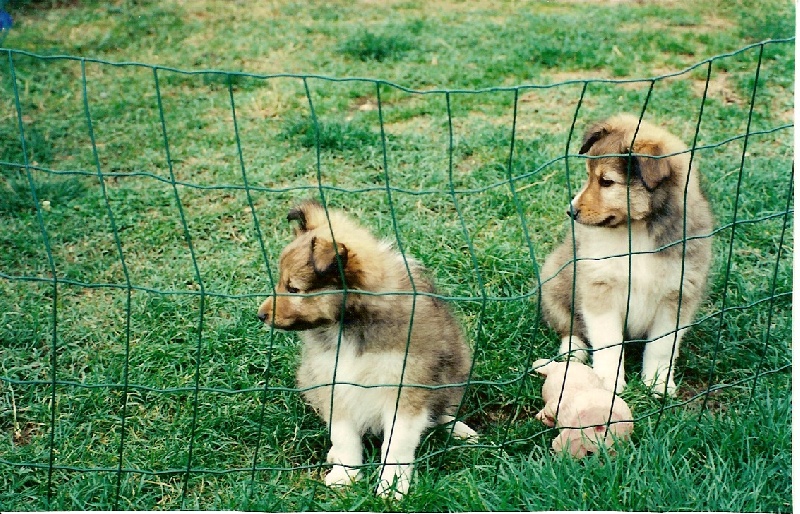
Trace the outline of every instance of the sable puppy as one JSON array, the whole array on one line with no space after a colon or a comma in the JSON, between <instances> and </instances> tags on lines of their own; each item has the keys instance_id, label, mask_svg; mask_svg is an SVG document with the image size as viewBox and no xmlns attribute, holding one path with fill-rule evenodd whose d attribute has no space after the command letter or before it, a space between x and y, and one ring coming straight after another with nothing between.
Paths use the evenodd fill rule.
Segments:
<instances>
[{"instance_id":1,"label":"sable puppy","mask_svg":"<svg viewBox=\"0 0 800 514\"><path fill-rule=\"evenodd\" d=\"M641 378L659 394L675 394L673 365L686 327L692 320L703 296L711 259L712 214L699 185L698 170L689 168L690 154L679 139L662 129L630 115L618 115L589 127L579 153L594 157L586 160L588 180L572 201L566 213L574 219L574 249L572 228L563 242L546 260L542 268L542 279L553 278L544 284L542 305L545 319L561 336L561 353L585 361L589 344L593 349L593 367L607 389L621 391L625 386L622 343L625 337L646 340Z\"/></svg>"},{"instance_id":2,"label":"sable puppy","mask_svg":"<svg viewBox=\"0 0 800 514\"><path fill-rule=\"evenodd\" d=\"M380 241L340 210L326 211L318 202L306 201L290 211L287 218L296 222L295 238L281 253L276 294L262 303L257 317L276 328L298 332L303 344L301 361L296 377L298 387L305 389L304 397L330 427L331 446L327 459L333 466L324 479L329 486L349 484L360 477L359 467L363 464L362 437L367 431L383 435L381 480L376 493L401 499L408 491L417 447L424 431L435 424L452 422L456 409L461 402L471 362L470 351L458 323L445 302L423 294L435 291L420 262L403 256L388 243ZM462 422L455 422L453 432L456 437L469 438L477 434Z\"/></svg>"}]
</instances>

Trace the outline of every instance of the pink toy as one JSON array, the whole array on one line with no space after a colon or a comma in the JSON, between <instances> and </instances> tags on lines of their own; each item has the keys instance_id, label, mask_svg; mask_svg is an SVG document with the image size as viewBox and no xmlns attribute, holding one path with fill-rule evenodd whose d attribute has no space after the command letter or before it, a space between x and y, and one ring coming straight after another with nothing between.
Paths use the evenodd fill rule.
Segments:
<instances>
[{"instance_id":1,"label":"pink toy","mask_svg":"<svg viewBox=\"0 0 800 514\"><path fill-rule=\"evenodd\" d=\"M535 416L549 427L557 426L560 430L558 436L553 440L552 447L557 452L567 451L573 456L580 458L591 452L596 452L602 445L612 454L614 441L628 438L633 430L632 414L626 402L611 392L603 388L601 380L589 366L576 362L558 362L541 359L534 363L534 370L546 377L542 390L542 395L546 406Z\"/></svg>"}]
</instances>

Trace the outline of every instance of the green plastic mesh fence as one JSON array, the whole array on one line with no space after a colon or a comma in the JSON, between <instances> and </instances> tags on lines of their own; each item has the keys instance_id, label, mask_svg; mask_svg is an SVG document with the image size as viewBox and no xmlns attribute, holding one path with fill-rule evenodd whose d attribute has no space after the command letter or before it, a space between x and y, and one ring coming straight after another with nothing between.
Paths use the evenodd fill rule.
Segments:
<instances>
[{"instance_id":1,"label":"green plastic mesh fence","mask_svg":"<svg viewBox=\"0 0 800 514\"><path fill-rule=\"evenodd\" d=\"M569 230L565 209L585 178L586 156L578 155L582 131L592 122L622 110L665 126L687 143L714 211L713 258L707 296L689 327L676 368L678 395L655 398L637 378L637 359L630 359L625 395L638 424L655 426L689 415L701 426L706 415L726 415L728 405L745 405L759 388L774 389L775 377L790 374L793 183L791 101L771 91L776 81L793 81L775 68L774 48L795 44L792 39L762 42L667 75L639 80L578 79L550 85L524 85L473 90L414 90L382 80L196 71L3 50L2 87L11 108L0 121L3 195L0 199L0 383L3 401L0 470L11 495L29 499L29 508L184 508L239 489L251 496L277 490L286 499L323 487L328 439L324 422L305 405L294 378L300 348L294 335L265 327L255 316L260 303L274 293L281 249L293 238L286 212L306 197L355 215L369 229L425 263L464 327L475 357L458 417L480 432L478 441L455 441L444 428L427 433L416 455L419 469L459 470L501 455L548 454L554 432L533 417L541 407L541 378L532 371L536 359L557 357L559 338L543 322L540 305L542 261ZM380 442L367 438L365 472L377 472ZM294 118L276 117L269 102L289 98ZM503 116L485 115L484 105L504 106ZM641 353L642 341L625 341L630 354Z\"/></svg>"}]
</instances>

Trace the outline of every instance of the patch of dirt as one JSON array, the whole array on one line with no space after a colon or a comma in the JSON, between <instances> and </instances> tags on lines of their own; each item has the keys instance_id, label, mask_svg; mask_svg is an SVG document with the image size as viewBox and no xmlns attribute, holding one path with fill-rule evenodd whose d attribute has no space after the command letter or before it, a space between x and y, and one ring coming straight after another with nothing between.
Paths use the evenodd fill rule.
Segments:
<instances>
[{"instance_id":1,"label":"patch of dirt","mask_svg":"<svg viewBox=\"0 0 800 514\"><path fill-rule=\"evenodd\" d=\"M14 445L19 446L25 446L31 443L32 438L38 430L38 425L34 423L28 422L22 427L14 430L12 439Z\"/></svg>"},{"instance_id":2,"label":"patch of dirt","mask_svg":"<svg viewBox=\"0 0 800 514\"><path fill-rule=\"evenodd\" d=\"M393 134L398 135L416 133L422 133L431 132L435 120L430 115L418 115L400 121L386 122L384 125L387 134Z\"/></svg>"},{"instance_id":3,"label":"patch of dirt","mask_svg":"<svg viewBox=\"0 0 800 514\"><path fill-rule=\"evenodd\" d=\"M544 84L554 84L572 81L579 81L609 78L595 71L555 71L544 75L547 79L540 81Z\"/></svg>"},{"instance_id":4,"label":"patch of dirt","mask_svg":"<svg viewBox=\"0 0 800 514\"><path fill-rule=\"evenodd\" d=\"M607 5L630 4L636 4L643 5L647 2L644 0L563 0L564 3L573 4L598 4ZM665 4L678 3L677 2L663 1L659 3Z\"/></svg>"},{"instance_id":5,"label":"patch of dirt","mask_svg":"<svg viewBox=\"0 0 800 514\"><path fill-rule=\"evenodd\" d=\"M661 31L686 32L691 32L697 34L703 34L711 32L732 29L735 25L726 19L714 17L703 19L701 23L681 25L675 24L661 23L657 22L650 25L649 28Z\"/></svg>"},{"instance_id":6,"label":"patch of dirt","mask_svg":"<svg viewBox=\"0 0 800 514\"><path fill-rule=\"evenodd\" d=\"M350 104L348 108L350 113L345 119L347 121L351 120L357 112L369 112L378 110L378 104L374 97L370 96L362 96L354 99ZM383 105L386 105L385 101Z\"/></svg>"},{"instance_id":7,"label":"patch of dirt","mask_svg":"<svg viewBox=\"0 0 800 514\"><path fill-rule=\"evenodd\" d=\"M719 100L723 103L727 105L733 104L742 106L745 102L736 91L729 87L727 83L728 77L726 73L722 72L717 72L711 76L708 85L708 98L714 98ZM706 80L694 80L692 84L692 89L698 97L702 97L706 84Z\"/></svg>"},{"instance_id":8,"label":"patch of dirt","mask_svg":"<svg viewBox=\"0 0 800 514\"><path fill-rule=\"evenodd\" d=\"M467 416L464 421L471 427L480 432L490 426L499 426L513 419L521 420L534 418L539 409L531 405L526 404L519 406L512 404L497 404L484 407L479 414ZM543 430L546 427L542 425Z\"/></svg>"},{"instance_id":9,"label":"patch of dirt","mask_svg":"<svg viewBox=\"0 0 800 514\"><path fill-rule=\"evenodd\" d=\"M708 389L706 385L688 383L684 382L678 389L677 398L683 401L693 400L685 408L698 411L702 407L704 400L706 403L705 410L712 413L723 413L727 411L727 406L722 395L722 391L712 391L708 393L708 400L703 399Z\"/></svg>"},{"instance_id":10,"label":"patch of dirt","mask_svg":"<svg viewBox=\"0 0 800 514\"><path fill-rule=\"evenodd\" d=\"M683 33L688 32L703 34L717 31L730 30L736 25L723 17L711 16L703 19L698 23L677 24L660 21L648 21L646 28L649 30L663 31ZM635 32L644 28L640 22L621 26L621 31L631 32Z\"/></svg>"},{"instance_id":11,"label":"patch of dirt","mask_svg":"<svg viewBox=\"0 0 800 514\"><path fill-rule=\"evenodd\" d=\"M518 139L537 139L543 134L565 134L569 131L580 94L580 85L574 85L548 89L523 91L520 95L517 110L517 116L516 135ZM496 117L495 124L511 127L513 120L513 112ZM583 99L581 110L592 110L596 105L596 101L592 96L588 96Z\"/></svg>"},{"instance_id":12,"label":"patch of dirt","mask_svg":"<svg viewBox=\"0 0 800 514\"><path fill-rule=\"evenodd\" d=\"M732 29L736 25L729 20L713 16L704 19L702 26L707 30L711 29L718 30L725 30Z\"/></svg>"}]
</instances>

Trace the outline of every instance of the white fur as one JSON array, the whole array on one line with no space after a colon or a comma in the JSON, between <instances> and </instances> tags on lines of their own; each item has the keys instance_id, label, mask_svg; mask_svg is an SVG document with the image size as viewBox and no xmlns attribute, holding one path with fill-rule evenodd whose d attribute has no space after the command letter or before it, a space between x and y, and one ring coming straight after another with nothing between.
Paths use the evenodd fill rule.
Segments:
<instances>
[{"instance_id":1,"label":"white fur","mask_svg":"<svg viewBox=\"0 0 800 514\"><path fill-rule=\"evenodd\" d=\"M674 332L678 325L677 306L665 295L680 289L681 269L679 260L661 258L655 253L656 246L644 227L639 224L631 227L630 236L627 225L611 229L581 225L575 223L576 238L580 237L581 245L578 255L581 279L575 285L579 289L591 289L596 282L592 277L614 285L600 307L584 301L579 307L587 328L587 336L595 350L593 357L593 367L607 389L619 392L625 387L622 344L624 322L632 337L649 339L644 355L642 377L645 382L653 386L657 392L672 394L676 388L670 370L675 359L684 330ZM582 342L573 339L573 349L586 346Z\"/></svg>"},{"instance_id":2,"label":"white fur","mask_svg":"<svg viewBox=\"0 0 800 514\"><path fill-rule=\"evenodd\" d=\"M384 439L381 450L383 468L381 472L380 482L376 491L379 496L386 497L392 496L396 499L402 499L408 492L414 468L413 463L416 449L419 444L422 432L430 426L430 419L427 413L415 416L403 417L399 415L393 420L394 408L390 410L385 413L383 435Z\"/></svg>"},{"instance_id":3,"label":"white fur","mask_svg":"<svg viewBox=\"0 0 800 514\"><path fill-rule=\"evenodd\" d=\"M368 432L383 434L381 480L376 492L383 497L402 498L408 491L413 472L413 460L423 432L434 424L429 411L423 410L412 416L397 410L398 395L405 355L397 352L358 353L356 344L342 337L337 359L335 349L309 356L303 362L304 369L312 372L316 383L334 384L333 415L321 413L330 419L331 448L328 454L328 462L334 465L324 479L328 486L348 485L362 477L359 468L363 463L362 436ZM455 421L452 434L457 438L468 439L477 437L477 433L461 421ZM453 416L443 415L436 421L441 424L453 422ZM330 385L320 389L330 391Z\"/></svg>"},{"instance_id":4,"label":"white fur","mask_svg":"<svg viewBox=\"0 0 800 514\"><path fill-rule=\"evenodd\" d=\"M383 418L386 411L395 408L398 396L398 390L405 356L401 353L388 352L372 353L358 355L355 344L342 339L337 360L335 350L318 354L304 362L304 368L313 369L317 383L333 383L335 378L334 411L338 416L346 413L356 430L363 434L369 431L377 434L382 432L384 427Z\"/></svg>"},{"instance_id":5,"label":"white fur","mask_svg":"<svg viewBox=\"0 0 800 514\"><path fill-rule=\"evenodd\" d=\"M460 421L455 421L455 422L452 428L452 435L458 439L474 441L478 439L478 433L466 424ZM438 424L443 425L453 422L455 418L449 415L441 415L438 420Z\"/></svg>"}]
</instances>

